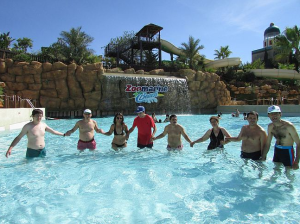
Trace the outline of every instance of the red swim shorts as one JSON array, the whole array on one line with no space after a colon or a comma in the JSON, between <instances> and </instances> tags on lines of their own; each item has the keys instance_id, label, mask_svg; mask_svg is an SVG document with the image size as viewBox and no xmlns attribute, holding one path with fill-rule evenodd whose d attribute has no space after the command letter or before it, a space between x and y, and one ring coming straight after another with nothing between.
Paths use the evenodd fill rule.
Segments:
<instances>
[{"instance_id":1,"label":"red swim shorts","mask_svg":"<svg viewBox=\"0 0 300 224\"><path fill-rule=\"evenodd\" d=\"M79 139L78 142L77 149L80 150L86 150L84 149L95 150L96 148L96 143L94 139L93 139L89 141L83 141Z\"/></svg>"}]
</instances>

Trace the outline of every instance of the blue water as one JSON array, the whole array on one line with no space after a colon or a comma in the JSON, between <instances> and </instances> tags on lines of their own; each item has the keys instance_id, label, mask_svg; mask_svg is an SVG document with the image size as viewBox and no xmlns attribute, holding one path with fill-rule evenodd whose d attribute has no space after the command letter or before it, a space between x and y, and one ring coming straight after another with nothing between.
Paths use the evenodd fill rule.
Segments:
<instances>
[{"instance_id":1,"label":"blue water","mask_svg":"<svg viewBox=\"0 0 300 224\"><path fill-rule=\"evenodd\" d=\"M240 159L240 142L227 144L224 150L206 150L208 142L196 144L192 149L183 138L184 148L182 152L168 153L166 149L167 137L155 141L153 150L137 150L136 145L137 129L131 134L127 148L120 152L115 152L109 148L113 137L97 134L95 138L98 144L97 153L85 152L79 155L76 149L78 131L71 136L65 138L47 133L46 138L47 157L25 160L26 138L25 136L14 149L10 158L5 159L5 153L11 142L20 130L0 133L1 154L0 159L0 223L146 223L294 223L300 223L300 170L287 170L282 166L275 166L272 161L273 150L271 147L266 163ZM209 115L178 116L178 122L183 125L192 140L198 139L210 128ZM219 126L225 127L233 136L237 136L242 126L248 123L241 118L231 118L228 114L223 116ZM51 127L62 132L73 127L77 119L44 121ZM100 127L107 131L112 123L113 117L95 119ZM284 118L294 123L299 134L300 126L300 119L295 117ZM266 117L260 117L259 124L266 130L270 120ZM134 118L133 116L126 116L125 121L130 128ZM158 130L157 135L161 133L166 123L157 124ZM161 120L165 116L156 116Z\"/></svg>"}]
</instances>

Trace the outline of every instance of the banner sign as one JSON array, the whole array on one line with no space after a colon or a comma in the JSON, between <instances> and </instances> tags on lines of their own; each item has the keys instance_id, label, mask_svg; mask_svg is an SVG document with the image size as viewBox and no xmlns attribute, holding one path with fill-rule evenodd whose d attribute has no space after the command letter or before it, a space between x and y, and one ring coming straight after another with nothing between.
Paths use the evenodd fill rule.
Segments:
<instances>
[{"instance_id":1,"label":"banner sign","mask_svg":"<svg viewBox=\"0 0 300 224\"><path fill-rule=\"evenodd\" d=\"M127 84L125 90L125 92L129 93L132 92L134 96L136 104L137 103L157 103L157 97L164 96L163 94L159 94L161 93L168 92L168 87L166 86L134 86L130 84Z\"/></svg>"}]
</instances>

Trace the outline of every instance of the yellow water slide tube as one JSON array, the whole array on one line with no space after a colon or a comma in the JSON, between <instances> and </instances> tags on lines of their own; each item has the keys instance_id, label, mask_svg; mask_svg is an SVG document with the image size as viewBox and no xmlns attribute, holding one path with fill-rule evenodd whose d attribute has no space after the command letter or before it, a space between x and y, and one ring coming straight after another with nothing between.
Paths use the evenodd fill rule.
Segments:
<instances>
[{"instance_id":1,"label":"yellow water slide tube","mask_svg":"<svg viewBox=\"0 0 300 224\"><path fill-rule=\"evenodd\" d=\"M297 71L293 70L279 69L252 69L251 72L252 72L258 77L272 78L283 79L291 79L300 80L300 75Z\"/></svg>"},{"instance_id":2,"label":"yellow water slide tube","mask_svg":"<svg viewBox=\"0 0 300 224\"><path fill-rule=\"evenodd\" d=\"M230 66L235 66L240 64L241 62L240 58L236 57L234 58L227 58L219 60L213 60L205 59L204 61L206 69L207 68L216 68ZM168 53L173 54L180 56L183 56L184 54L181 50L169 42L165 40L161 39L161 46L163 51Z\"/></svg>"}]
</instances>

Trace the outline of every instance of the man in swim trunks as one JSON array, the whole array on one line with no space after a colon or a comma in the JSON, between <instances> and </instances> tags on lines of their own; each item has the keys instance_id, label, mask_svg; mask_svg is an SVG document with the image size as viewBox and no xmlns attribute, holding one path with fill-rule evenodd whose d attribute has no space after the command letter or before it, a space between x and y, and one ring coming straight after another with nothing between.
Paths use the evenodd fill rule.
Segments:
<instances>
[{"instance_id":1,"label":"man in swim trunks","mask_svg":"<svg viewBox=\"0 0 300 224\"><path fill-rule=\"evenodd\" d=\"M153 146L153 142L152 137L154 136L157 129L156 128L155 122L153 121L152 117L145 113L145 108L142 106L138 106L136 112L138 115L134 120L132 127L129 130L126 134L126 139L128 139L130 134L137 126L138 130L138 135L137 146L141 149L146 147L148 148L152 148ZM153 129L153 133L152 131L151 129Z\"/></svg>"},{"instance_id":2,"label":"man in swim trunks","mask_svg":"<svg viewBox=\"0 0 300 224\"><path fill-rule=\"evenodd\" d=\"M89 109L85 109L83 115L83 119L77 122L73 128L71 130L67 131L65 135L69 136L73 133L79 128L79 138L77 146L77 149L82 152L86 149L93 150L97 149L96 148L96 143L94 139L94 130L98 133L102 133L103 135L104 131L103 130L98 128L97 123L96 121L91 119L92 115L92 111Z\"/></svg>"},{"instance_id":3,"label":"man in swim trunks","mask_svg":"<svg viewBox=\"0 0 300 224\"><path fill-rule=\"evenodd\" d=\"M268 107L268 116L272 122L268 126L268 136L266 144L261 159L265 160L270 147L271 142L273 135L276 139L276 142L274 151L273 162L279 162L283 163L283 165L287 167L291 167L295 169L299 169L299 165L300 141L299 136L293 124L287 121L281 119L281 110L279 106L272 106ZM296 156L295 158L293 146L296 142Z\"/></svg>"},{"instance_id":4,"label":"man in swim trunks","mask_svg":"<svg viewBox=\"0 0 300 224\"><path fill-rule=\"evenodd\" d=\"M241 152L241 158L248 158L254 160L259 160L262 154L262 152L266 143L267 135L265 131L262 127L257 124L258 120L258 113L254 111L252 111L246 114L246 118L249 124L250 125L247 125L243 126L238 136L239 137L226 137L225 141L234 141L234 142L243 140L242 141Z\"/></svg>"},{"instance_id":5,"label":"man in swim trunks","mask_svg":"<svg viewBox=\"0 0 300 224\"><path fill-rule=\"evenodd\" d=\"M11 154L12 149L17 145L24 135L27 135L27 140L28 138L26 157L33 157L46 156L45 143L45 132L49 132L56 135L65 136L63 133L57 131L52 129L46 124L42 122L43 112L42 110L38 109L33 109L31 117L32 115L33 120L25 125L24 126L21 131L19 135L14 139L6 153L6 157L8 158Z\"/></svg>"},{"instance_id":6,"label":"man in swim trunks","mask_svg":"<svg viewBox=\"0 0 300 224\"><path fill-rule=\"evenodd\" d=\"M186 133L184 128L179 124L177 122L177 116L175 115L171 115L170 118L170 124L165 127L163 133L162 133L156 137L152 137L153 140L156 140L162 138L166 135L168 134L168 142L167 149L168 151L177 150L182 150L183 146L181 139L181 134L185 139L185 140L191 144L192 141L191 141L189 137Z\"/></svg>"}]
</instances>

